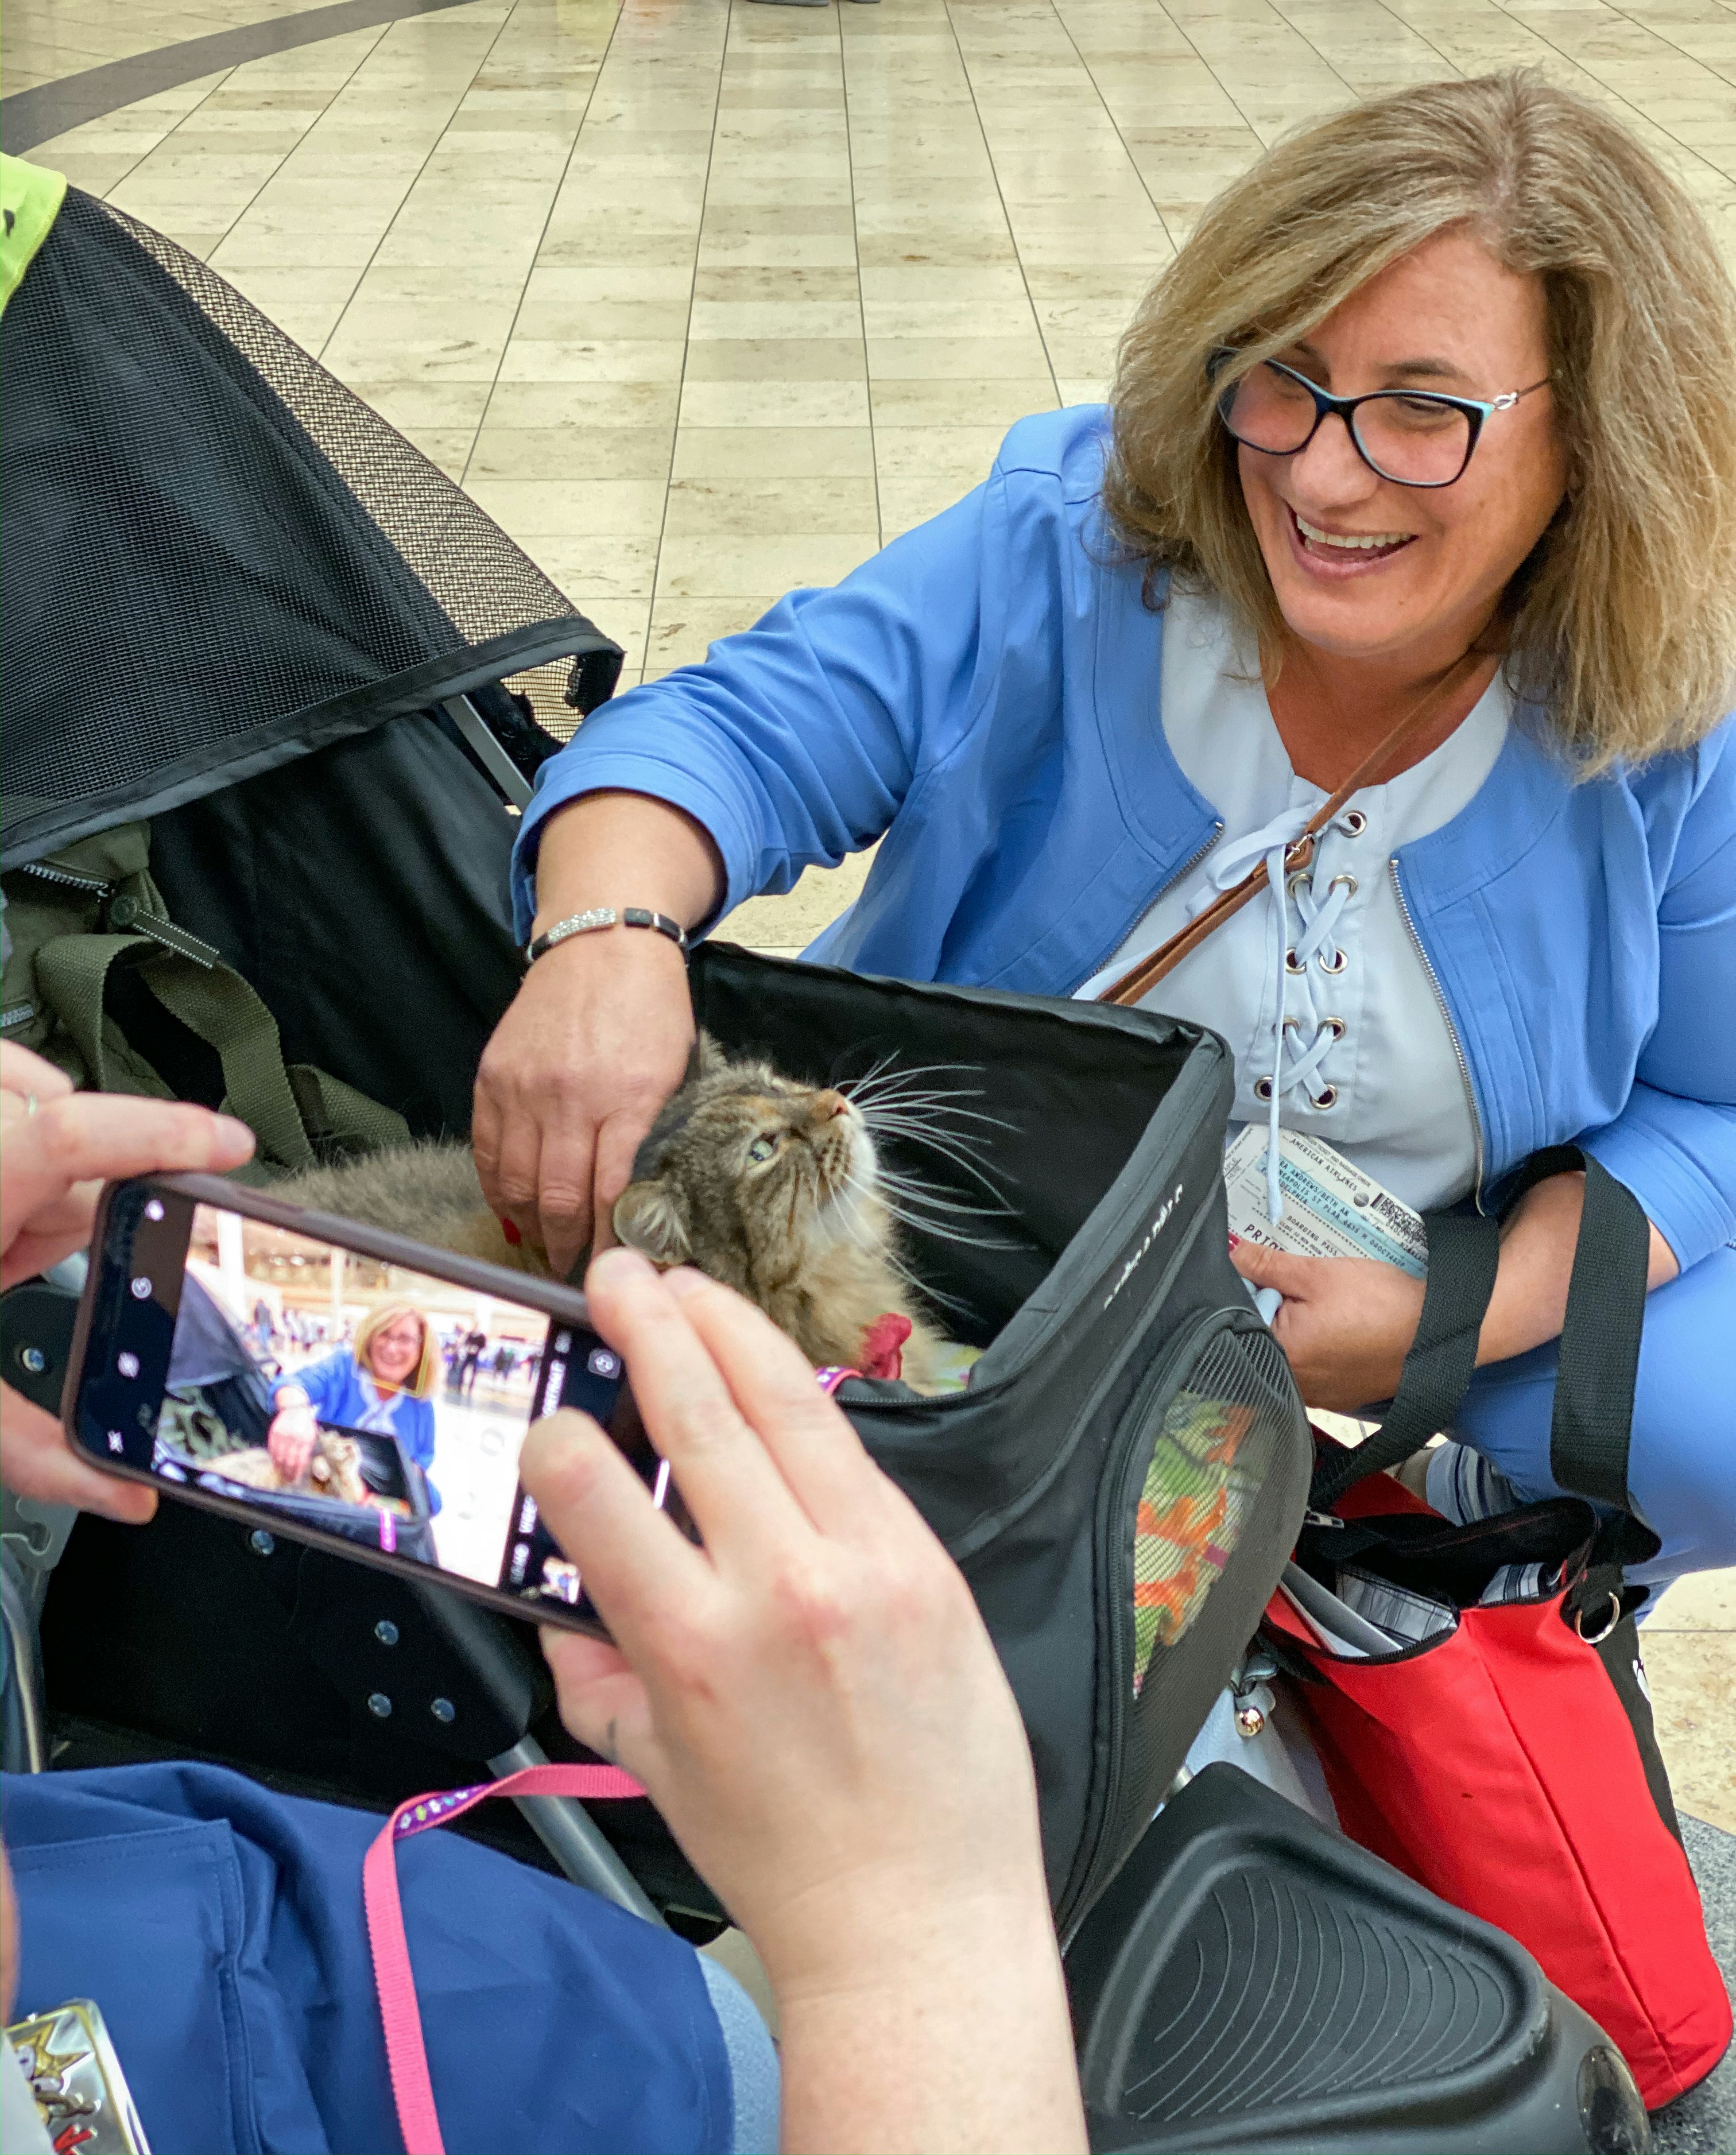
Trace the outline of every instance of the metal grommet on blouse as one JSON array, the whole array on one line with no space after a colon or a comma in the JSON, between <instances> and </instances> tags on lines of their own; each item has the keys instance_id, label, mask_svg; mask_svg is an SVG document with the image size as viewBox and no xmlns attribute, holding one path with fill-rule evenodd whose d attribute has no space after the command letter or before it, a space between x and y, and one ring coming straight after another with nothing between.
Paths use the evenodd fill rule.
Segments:
<instances>
[{"instance_id":1,"label":"metal grommet on blouse","mask_svg":"<svg viewBox=\"0 0 1736 2155\"><path fill-rule=\"evenodd\" d=\"M1314 1109L1323 1112L1330 1109L1337 1104L1339 1096L1337 1087L1328 1083L1317 1096L1310 1096L1309 1104Z\"/></svg>"},{"instance_id":2,"label":"metal grommet on blouse","mask_svg":"<svg viewBox=\"0 0 1736 2155\"><path fill-rule=\"evenodd\" d=\"M1367 828L1368 818L1362 811L1352 808L1345 811L1339 819L1337 827L1345 835L1351 837L1360 837Z\"/></svg>"},{"instance_id":3,"label":"metal grommet on blouse","mask_svg":"<svg viewBox=\"0 0 1736 2155\"><path fill-rule=\"evenodd\" d=\"M1319 954L1318 962L1320 971L1331 977L1337 977L1344 972L1348 965L1348 955L1341 949L1337 949L1330 955L1334 962L1329 961L1328 954L1324 950Z\"/></svg>"},{"instance_id":4,"label":"metal grommet on blouse","mask_svg":"<svg viewBox=\"0 0 1736 2155\"><path fill-rule=\"evenodd\" d=\"M1342 873L1333 877L1329 886L1329 891L1343 888L1349 896L1354 896L1357 892L1359 886L1357 878L1352 874Z\"/></svg>"},{"instance_id":5,"label":"metal grommet on blouse","mask_svg":"<svg viewBox=\"0 0 1736 2155\"><path fill-rule=\"evenodd\" d=\"M1293 975L1305 973L1305 965L1299 960L1294 946L1290 946L1287 950L1285 955L1286 970Z\"/></svg>"},{"instance_id":6,"label":"metal grommet on blouse","mask_svg":"<svg viewBox=\"0 0 1736 2155\"><path fill-rule=\"evenodd\" d=\"M1319 1020L1319 1028L1329 1031L1335 1041L1344 1038L1347 1029L1345 1022L1335 1015Z\"/></svg>"},{"instance_id":7,"label":"metal grommet on blouse","mask_svg":"<svg viewBox=\"0 0 1736 2155\"><path fill-rule=\"evenodd\" d=\"M1252 1088L1255 1098L1263 1103L1268 1103L1273 1096L1273 1085L1270 1077L1263 1077L1255 1081Z\"/></svg>"}]
</instances>

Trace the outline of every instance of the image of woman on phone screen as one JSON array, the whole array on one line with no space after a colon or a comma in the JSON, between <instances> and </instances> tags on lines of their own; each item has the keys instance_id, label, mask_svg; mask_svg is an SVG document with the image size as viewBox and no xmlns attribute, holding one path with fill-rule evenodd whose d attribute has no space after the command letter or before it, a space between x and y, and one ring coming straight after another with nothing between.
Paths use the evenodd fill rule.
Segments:
<instances>
[{"instance_id":1,"label":"image of woman on phone screen","mask_svg":"<svg viewBox=\"0 0 1736 2155\"><path fill-rule=\"evenodd\" d=\"M387 1303L368 1313L357 1327L353 1346L341 1346L273 1386L274 1415L266 1436L271 1458L287 1481L299 1481L312 1457L319 1421L392 1436L426 1476L433 1467L437 1435L431 1395L440 1361L438 1344L422 1315L407 1303ZM431 1510L439 1512L441 1497L431 1479L428 1483Z\"/></svg>"}]
</instances>

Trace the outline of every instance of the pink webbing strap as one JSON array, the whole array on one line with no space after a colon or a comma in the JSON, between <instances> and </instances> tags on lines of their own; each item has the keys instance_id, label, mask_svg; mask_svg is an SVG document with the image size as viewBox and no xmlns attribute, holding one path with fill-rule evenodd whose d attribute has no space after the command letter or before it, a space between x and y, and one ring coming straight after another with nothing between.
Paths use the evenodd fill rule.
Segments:
<instances>
[{"instance_id":1,"label":"pink webbing strap","mask_svg":"<svg viewBox=\"0 0 1736 2155\"><path fill-rule=\"evenodd\" d=\"M397 1808L367 1851L362 1872L366 1923L394 2099L407 2155L444 2155L402 1912L396 1869L396 1845L399 1840L455 1819L485 1799L499 1796L536 1795L571 1797L589 1800L643 1796L644 1790L629 1774L611 1765L549 1765L525 1769L497 1781L409 1799Z\"/></svg>"}]
</instances>

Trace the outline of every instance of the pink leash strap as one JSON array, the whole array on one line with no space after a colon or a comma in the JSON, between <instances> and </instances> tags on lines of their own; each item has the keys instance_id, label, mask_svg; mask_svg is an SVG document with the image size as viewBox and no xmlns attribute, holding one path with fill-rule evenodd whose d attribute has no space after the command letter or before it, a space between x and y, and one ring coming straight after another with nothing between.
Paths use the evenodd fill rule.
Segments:
<instances>
[{"instance_id":1,"label":"pink leash strap","mask_svg":"<svg viewBox=\"0 0 1736 2155\"><path fill-rule=\"evenodd\" d=\"M368 1850L362 1869L365 1912L393 2095L407 2155L446 2155L433 2092L395 1867L397 1841L455 1819L490 1797L522 1795L562 1796L589 1800L643 1796L645 1791L628 1774L611 1765L549 1765L526 1768L496 1781L408 1799L398 1806Z\"/></svg>"}]
</instances>

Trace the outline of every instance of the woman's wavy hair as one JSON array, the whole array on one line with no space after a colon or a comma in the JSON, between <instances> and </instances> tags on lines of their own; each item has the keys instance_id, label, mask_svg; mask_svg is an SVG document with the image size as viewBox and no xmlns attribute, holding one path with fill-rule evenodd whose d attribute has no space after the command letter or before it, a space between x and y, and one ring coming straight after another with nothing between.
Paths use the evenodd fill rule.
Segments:
<instances>
[{"instance_id":1,"label":"woman's wavy hair","mask_svg":"<svg viewBox=\"0 0 1736 2155\"><path fill-rule=\"evenodd\" d=\"M396 1388L419 1400L430 1396L441 1364L438 1344L426 1314L408 1302L387 1302L369 1311L359 1322L351 1352L358 1365L374 1377L370 1358L373 1343L380 1333L402 1315L414 1316L421 1328L422 1345L417 1364L410 1380Z\"/></svg>"},{"instance_id":2,"label":"woman's wavy hair","mask_svg":"<svg viewBox=\"0 0 1736 2155\"><path fill-rule=\"evenodd\" d=\"M1119 544L1146 566L1148 596L1161 570L1219 593L1256 628L1267 656L1277 659L1283 624L1215 404L1227 383L1298 339L1378 271L1445 228L1468 226L1508 270L1540 276L1546 292L1553 397L1569 472L1567 499L1508 590L1507 666L1515 694L1541 704L1584 774L1687 745L1706 735L1729 704L1736 674L1736 293L1697 207L1631 135L1597 107L1525 71L1423 85L1354 106L1283 141L1217 197L1143 304L1120 346L1104 504ZM1235 356L1213 381L1207 361L1226 348Z\"/></svg>"}]
</instances>

